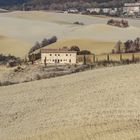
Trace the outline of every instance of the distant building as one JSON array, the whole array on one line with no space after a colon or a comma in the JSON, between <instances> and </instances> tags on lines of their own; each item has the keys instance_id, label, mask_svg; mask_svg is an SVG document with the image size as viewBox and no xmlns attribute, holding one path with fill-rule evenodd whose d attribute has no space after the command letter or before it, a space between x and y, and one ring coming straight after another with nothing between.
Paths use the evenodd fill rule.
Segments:
<instances>
[{"instance_id":1,"label":"distant building","mask_svg":"<svg viewBox=\"0 0 140 140\"><path fill-rule=\"evenodd\" d=\"M105 14L114 15L118 12L118 8L102 8L102 13Z\"/></svg>"},{"instance_id":2,"label":"distant building","mask_svg":"<svg viewBox=\"0 0 140 140\"><path fill-rule=\"evenodd\" d=\"M89 8L86 10L90 13L95 13L93 12L97 13L100 13L101 8Z\"/></svg>"},{"instance_id":3,"label":"distant building","mask_svg":"<svg viewBox=\"0 0 140 140\"><path fill-rule=\"evenodd\" d=\"M68 8L67 13L79 13L79 10L75 8L70 8L72 9L69 9Z\"/></svg>"},{"instance_id":4,"label":"distant building","mask_svg":"<svg viewBox=\"0 0 140 140\"><path fill-rule=\"evenodd\" d=\"M75 51L70 51L67 49L61 48L63 49L50 49L45 48L41 49L41 63L45 63L46 62L48 64L76 64L77 52Z\"/></svg>"},{"instance_id":5,"label":"distant building","mask_svg":"<svg viewBox=\"0 0 140 140\"><path fill-rule=\"evenodd\" d=\"M119 8L90 8L86 10L88 11L86 12L92 13L90 14L94 13L101 14L99 13L104 14L115 15L117 13L118 9Z\"/></svg>"},{"instance_id":6,"label":"distant building","mask_svg":"<svg viewBox=\"0 0 140 140\"><path fill-rule=\"evenodd\" d=\"M112 8L102 8L103 13L105 14L109 14L109 13L111 9Z\"/></svg>"},{"instance_id":7,"label":"distant building","mask_svg":"<svg viewBox=\"0 0 140 140\"><path fill-rule=\"evenodd\" d=\"M139 14L140 12L140 2L136 3L125 3L123 9L123 13L132 14Z\"/></svg>"}]
</instances>

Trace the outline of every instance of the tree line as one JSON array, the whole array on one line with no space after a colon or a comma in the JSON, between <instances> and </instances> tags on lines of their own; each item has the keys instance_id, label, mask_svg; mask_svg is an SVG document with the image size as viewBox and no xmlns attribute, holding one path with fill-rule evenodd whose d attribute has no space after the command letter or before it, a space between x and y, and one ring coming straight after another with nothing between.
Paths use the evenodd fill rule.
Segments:
<instances>
[{"instance_id":1,"label":"tree line","mask_svg":"<svg viewBox=\"0 0 140 140\"><path fill-rule=\"evenodd\" d=\"M21 6L25 5L25 10L27 6L32 7L28 9L31 10L36 10L34 9L41 10L47 10L51 9L56 10L65 10L71 8L76 8L80 10L82 10L86 8L99 7L118 7L122 6L125 2L134 2L137 0L76 0L78 1L72 0L1 0L0 2L0 6L9 9L17 9L22 10L23 7Z\"/></svg>"},{"instance_id":2,"label":"tree line","mask_svg":"<svg viewBox=\"0 0 140 140\"><path fill-rule=\"evenodd\" d=\"M122 41L118 41L115 46L115 47L112 51L112 53L128 53L139 52L140 50L140 37L135 38L137 39L131 40L127 40L127 41L123 43Z\"/></svg>"},{"instance_id":3,"label":"tree line","mask_svg":"<svg viewBox=\"0 0 140 140\"><path fill-rule=\"evenodd\" d=\"M77 55L90 55L92 53L88 50L79 50L81 49L77 46L71 46L69 50L72 51L76 51L77 53Z\"/></svg>"},{"instance_id":4,"label":"tree line","mask_svg":"<svg viewBox=\"0 0 140 140\"><path fill-rule=\"evenodd\" d=\"M52 37L48 39L44 38L40 44L38 41L32 46L32 47L29 51L28 53L29 55L35 51L39 49L54 43L57 41L57 37L55 36Z\"/></svg>"}]
</instances>

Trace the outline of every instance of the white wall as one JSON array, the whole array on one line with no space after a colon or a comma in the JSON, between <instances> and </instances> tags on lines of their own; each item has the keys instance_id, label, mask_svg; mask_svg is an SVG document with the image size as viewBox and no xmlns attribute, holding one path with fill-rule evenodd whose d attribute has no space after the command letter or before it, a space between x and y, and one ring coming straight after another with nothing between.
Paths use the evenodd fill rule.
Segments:
<instances>
[{"instance_id":1,"label":"white wall","mask_svg":"<svg viewBox=\"0 0 140 140\"><path fill-rule=\"evenodd\" d=\"M41 63L44 63L45 56L46 58L46 63L49 64L53 64L57 63L64 64L76 64L76 58L77 54L75 53L41 53Z\"/></svg>"},{"instance_id":2,"label":"white wall","mask_svg":"<svg viewBox=\"0 0 140 140\"><path fill-rule=\"evenodd\" d=\"M129 13L130 12L134 12L139 13L140 11L140 7L138 6L134 7L125 7L124 6L123 11Z\"/></svg>"}]
</instances>

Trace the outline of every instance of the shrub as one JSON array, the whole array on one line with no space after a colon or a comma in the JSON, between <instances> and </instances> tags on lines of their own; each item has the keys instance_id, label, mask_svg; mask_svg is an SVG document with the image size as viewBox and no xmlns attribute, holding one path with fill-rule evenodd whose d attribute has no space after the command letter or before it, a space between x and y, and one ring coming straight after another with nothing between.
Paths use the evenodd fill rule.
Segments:
<instances>
[{"instance_id":1,"label":"shrub","mask_svg":"<svg viewBox=\"0 0 140 140\"><path fill-rule=\"evenodd\" d=\"M22 62L23 61L19 58L12 55L6 55L8 56L1 54L0 55L0 64L6 64L12 62L10 63L15 63L15 65L21 64Z\"/></svg>"},{"instance_id":2,"label":"shrub","mask_svg":"<svg viewBox=\"0 0 140 140\"><path fill-rule=\"evenodd\" d=\"M79 55L87 55L91 54L91 52L87 50L83 50L79 52Z\"/></svg>"},{"instance_id":3,"label":"shrub","mask_svg":"<svg viewBox=\"0 0 140 140\"><path fill-rule=\"evenodd\" d=\"M7 86L15 84L18 84L18 82L5 81L4 82L0 82L0 86Z\"/></svg>"},{"instance_id":4,"label":"shrub","mask_svg":"<svg viewBox=\"0 0 140 140\"><path fill-rule=\"evenodd\" d=\"M51 37L53 38L48 39L49 44L55 43L57 41L57 37L55 36Z\"/></svg>"},{"instance_id":5,"label":"shrub","mask_svg":"<svg viewBox=\"0 0 140 140\"><path fill-rule=\"evenodd\" d=\"M76 51L77 53L78 55L80 51L80 48L77 46L71 46L70 51Z\"/></svg>"},{"instance_id":6,"label":"shrub","mask_svg":"<svg viewBox=\"0 0 140 140\"><path fill-rule=\"evenodd\" d=\"M38 74L37 74L35 79L38 80L42 79L40 78L42 77Z\"/></svg>"}]
</instances>

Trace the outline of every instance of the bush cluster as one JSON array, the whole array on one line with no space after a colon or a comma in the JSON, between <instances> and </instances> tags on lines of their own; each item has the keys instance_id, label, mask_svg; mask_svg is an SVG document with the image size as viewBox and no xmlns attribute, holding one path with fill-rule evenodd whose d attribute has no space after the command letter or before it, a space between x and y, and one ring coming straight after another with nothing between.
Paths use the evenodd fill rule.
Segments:
<instances>
[{"instance_id":1,"label":"bush cluster","mask_svg":"<svg viewBox=\"0 0 140 140\"><path fill-rule=\"evenodd\" d=\"M0 64L5 64L10 63L10 65L13 61L14 64L18 64L21 63L21 59L12 55L6 55L0 54Z\"/></svg>"}]
</instances>

